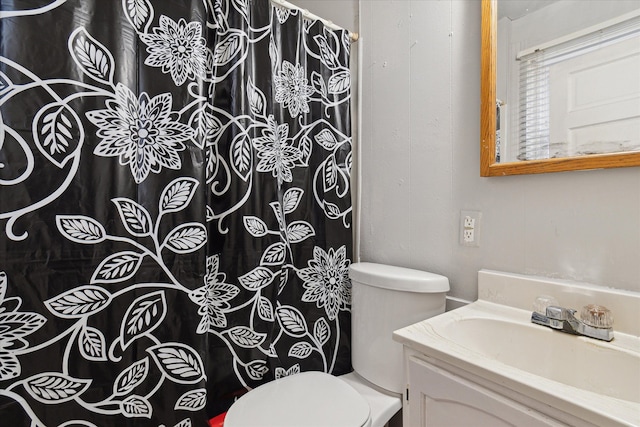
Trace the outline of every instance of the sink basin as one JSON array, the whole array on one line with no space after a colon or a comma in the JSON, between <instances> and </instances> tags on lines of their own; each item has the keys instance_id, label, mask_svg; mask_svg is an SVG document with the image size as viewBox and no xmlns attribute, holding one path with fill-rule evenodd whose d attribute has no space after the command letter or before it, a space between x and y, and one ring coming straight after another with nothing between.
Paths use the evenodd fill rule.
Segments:
<instances>
[{"instance_id":1,"label":"sink basin","mask_svg":"<svg viewBox=\"0 0 640 427\"><path fill-rule=\"evenodd\" d=\"M618 346L588 338L565 334L534 324L479 317L471 317L452 321L435 328L435 332L463 347L505 364L551 380L581 389L640 404L640 361L640 352L634 352Z\"/></svg>"},{"instance_id":2,"label":"sink basin","mask_svg":"<svg viewBox=\"0 0 640 427\"><path fill-rule=\"evenodd\" d=\"M555 419L579 419L583 425L640 426L640 293L616 290L585 284L566 283L556 279L534 278L528 276L482 270L479 275L478 301L395 331L394 340L402 344L411 352L426 356L429 363L435 363L443 369L483 381L493 390L509 398L531 403L539 412L551 407L550 416ZM530 319L533 302L538 295L554 295L563 307L578 308L596 302L609 308L615 314L614 339L610 342L565 333L532 323Z\"/></svg>"}]
</instances>

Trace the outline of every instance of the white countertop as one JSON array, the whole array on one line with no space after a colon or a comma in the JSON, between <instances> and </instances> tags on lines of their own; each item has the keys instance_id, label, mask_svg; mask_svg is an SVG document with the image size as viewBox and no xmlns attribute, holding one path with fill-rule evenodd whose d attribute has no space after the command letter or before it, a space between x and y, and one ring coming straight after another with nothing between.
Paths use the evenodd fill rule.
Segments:
<instances>
[{"instance_id":1,"label":"white countertop","mask_svg":"<svg viewBox=\"0 0 640 427\"><path fill-rule=\"evenodd\" d=\"M640 425L640 338L637 333L640 326L640 295L591 285L483 270L479 275L479 300L466 306L404 328L394 332L394 340L418 352L508 388L537 401L598 425ZM533 300L540 294L555 296L562 306L579 309L583 304L594 303L605 305L614 313L615 339L610 343L562 333L530 322ZM537 357L550 352L548 346L554 346L558 360L546 361L561 370L552 375L539 366ZM600 366L580 366L582 351L594 357ZM606 385L588 384L590 376L611 383L608 391L601 391ZM477 325L487 329L498 327L500 336L493 331L474 330ZM621 373L619 366L632 367ZM566 374L561 368L563 363L567 364ZM470 330L468 321L477 323ZM585 387L576 387L569 384L581 384ZM508 347L512 341L517 349Z\"/></svg>"}]
</instances>

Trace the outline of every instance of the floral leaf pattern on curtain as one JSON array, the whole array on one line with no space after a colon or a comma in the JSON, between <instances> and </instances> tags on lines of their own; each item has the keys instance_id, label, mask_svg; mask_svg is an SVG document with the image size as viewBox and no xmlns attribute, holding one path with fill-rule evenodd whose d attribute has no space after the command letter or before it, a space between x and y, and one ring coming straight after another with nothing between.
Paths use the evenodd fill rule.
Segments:
<instances>
[{"instance_id":1,"label":"floral leaf pattern on curtain","mask_svg":"<svg viewBox=\"0 0 640 427\"><path fill-rule=\"evenodd\" d=\"M216 271L228 286L236 286L232 293L220 292L216 307L224 313L225 323L209 322L210 356L218 364L211 372L210 393L223 399L246 387L254 387L265 381L309 370L319 370L339 374L350 371L350 312L351 286L348 276L351 252L351 216L350 185L351 161L349 41L347 32L330 30L320 23L303 19L300 12L272 6L267 2L256 2L248 10L244 1L209 1L209 27L216 29L214 54L213 103L202 111L216 131L207 141L208 220L210 235L209 253L216 254ZM216 100L230 98L230 102L222 103Z\"/></svg>"},{"instance_id":2,"label":"floral leaf pattern on curtain","mask_svg":"<svg viewBox=\"0 0 640 427\"><path fill-rule=\"evenodd\" d=\"M206 241L204 146L206 132L214 132L214 125L197 121L213 71L212 54L206 43L206 5L200 0L167 10L161 3L142 0L115 2L50 2L37 9L13 10L3 3L0 13L3 44L0 60L0 329L0 407L4 422L13 426L82 425L86 426L127 425L185 426L206 424L206 342L197 331L202 313L201 299L191 300L206 279Z\"/></svg>"},{"instance_id":3,"label":"floral leaf pattern on curtain","mask_svg":"<svg viewBox=\"0 0 640 427\"><path fill-rule=\"evenodd\" d=\"M351 166L349 44L346 32L324 28L321 23L303 20L298 12L273 7L267 0L192 0L181 3L146 0L111 2L70 0L41 2L42 6L21 10L0 6L2 49L0 53L0 413L13 426L85 425L91 427L113 425L196 426L225 409L242 389L309 369L341 374L350 370L350 284L347 277L351 248L351 208L349 184Z\"/></svg>"}]
</instances>

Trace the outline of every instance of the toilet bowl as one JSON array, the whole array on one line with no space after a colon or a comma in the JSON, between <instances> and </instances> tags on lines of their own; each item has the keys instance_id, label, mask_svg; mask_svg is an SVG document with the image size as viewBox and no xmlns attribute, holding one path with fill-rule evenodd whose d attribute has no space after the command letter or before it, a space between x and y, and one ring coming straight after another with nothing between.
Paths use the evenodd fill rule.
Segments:
<instances>
[{"instance_id":1,"label":"toilet bowl","mask_svg":"<svg viewBox=\"0 0 640 427\"><path fill-rule=\"evenodd\" d=\"M242 426L315 427L370 427L370 405L353 387L329 374L318 372L304 372L279 379L254 389L235 402L225 417L224 427Z\"/></svg>"},{"instance_id":2,"label":"toilet bowl","mask_svg":"<svg viewBox=\"0 0 640 427\"><path fill-rule=\"evenodd\" d=\"M405 388L402 361L402 346L392 341L392 331L444 312L445 306L445 294L450 289L447 277L421 271L372 263L355 263L350 266L350 276L352 284L352 361L354 372L337 377L321 372L305 372L273 381L251 390L235 402L228 411L224 423L224 427L383 427L402 407L402 394Z\"/></svg>"}]
</instances>

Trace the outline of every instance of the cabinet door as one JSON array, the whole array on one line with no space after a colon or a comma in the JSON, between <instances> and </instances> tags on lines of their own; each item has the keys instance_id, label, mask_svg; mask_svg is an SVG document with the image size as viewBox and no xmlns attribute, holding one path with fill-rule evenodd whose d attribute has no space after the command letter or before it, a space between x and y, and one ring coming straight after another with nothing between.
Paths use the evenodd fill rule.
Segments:
<instances>
[{"instance_id":1,"label":"cabinet door","mask_svg":"<svg viewBox=\"0 0 640 427\"><path fill-rule=\"evenodd\" d=\"M543 426L565 426L556 420L489 390L477 384L428 363L415 357L408 357L409 390L409 427L472 427Z\"/></svg>"}]
</instances>

